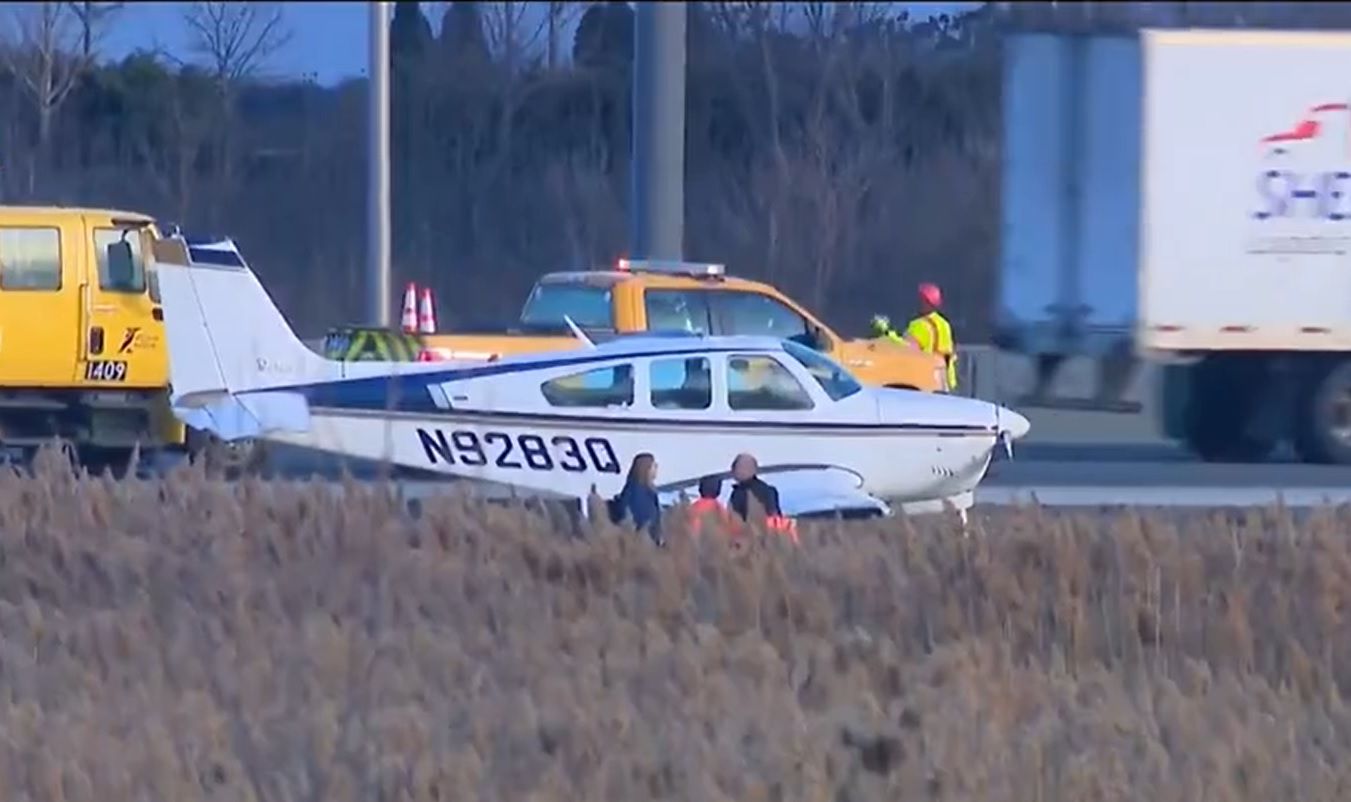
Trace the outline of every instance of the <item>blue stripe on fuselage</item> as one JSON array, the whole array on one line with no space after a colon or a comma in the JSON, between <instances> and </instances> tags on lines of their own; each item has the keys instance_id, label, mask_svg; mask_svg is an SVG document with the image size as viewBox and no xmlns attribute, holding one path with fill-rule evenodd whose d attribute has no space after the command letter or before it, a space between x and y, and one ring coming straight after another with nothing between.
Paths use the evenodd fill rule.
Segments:
<instances>
[{"instance_id":1,"label":"blue stripe on fuselage","mask_svg":"<svg viewBox=\"0 0 1351 802\"><path fill-rule=\"evenodd\" d=\"M343 408L312 406L311 413L320 416L344 416L355 417L378 416L427 423L452 421L464 424L530 425L619 430L666 428L701 430L786 430L798 433L875 433L881 435L901 433L945 437L996 436L994 424L942 423L900 423L825 421L741 420L703 417L680 419L654 417L608 416L596 414L566 414L543 412L519 412L431 409L427 410Z\"/></svg>"},{"instance_id":2,"label":"blue stripe on fuselage","mask_svg":"<svg viewBox=\"0 0 1351 802\"><path fill-rule=\"evenodd\" d=\"M618 354L601 354L587 353L526 363L491 363L474 367L449 369L408 375L364 377L316 383L266 388L270 392L295 392L301 394L311 406L344 409L388 410L412 412L438 412L427 387L448 382L571 366L580 366L620 360L629 360L653 357L687 357L721 353L731 353L763 349L697 347L691 349L640 351Z\"/></svg>"}]
</instances>

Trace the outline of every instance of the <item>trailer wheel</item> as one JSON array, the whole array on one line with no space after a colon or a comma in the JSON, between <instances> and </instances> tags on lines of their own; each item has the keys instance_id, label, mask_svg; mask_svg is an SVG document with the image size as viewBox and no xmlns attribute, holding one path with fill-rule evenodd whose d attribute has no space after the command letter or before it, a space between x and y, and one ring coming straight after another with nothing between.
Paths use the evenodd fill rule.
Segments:
<instances>
[{"instance_id":1,"label":"trailer wheel","mask_svg":"<svg viewBox=\"0 0 1351 802\"><path fill-rule=\"evenodd\" d=\"M1183 411L1184 441L1205 462L1259 462L1265 460L1275 448L1278 439L1258 431L1253 426L1264 400L1263 394L1268 386L1266 366L1259 360L1242 358L1210 357L1192 367L1190 385Z\"/></svg>"},{"instance_id":2,"label":"trailer wheel","mask_svg":"<svg viewBox=\"0 0 1351 802\"><path fill-rule=\"evenodd\" d=\"M1326 372L1315 375L1300 400L1300 413L1296 419L1294 445L1301 459L1305 462L1327 464L1351 464L1351 361L1342 361Z\"/></svg>"}]
</instances>

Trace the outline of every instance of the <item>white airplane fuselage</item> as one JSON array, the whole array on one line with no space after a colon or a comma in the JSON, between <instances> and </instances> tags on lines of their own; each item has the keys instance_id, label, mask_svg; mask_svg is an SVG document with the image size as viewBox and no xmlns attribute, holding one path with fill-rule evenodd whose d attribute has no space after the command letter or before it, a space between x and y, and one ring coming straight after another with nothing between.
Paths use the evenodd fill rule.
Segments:
<instances>
[{"instance_id":1,"label":"white airplane fuselage","mask_svg":"<svg viewBox=\"0 0 1351 802\"><path fill-rule=\"evenodd\" d=\"M737 453L749 452L770 469L840 469L856 474L863 491L889 501L906 502L954 496L974 489L983 477L997 443L994 429L982 432L932 428L838 428L803 426L761 426L751 429L713 422L668 423L617 418L537 421L472 413L426 416L315 409L308 432L271 434L268 438L288 444L467 479L515 485L550 494L584 498L593 485L606 497L620 491L633 456L652 452L658 463L658 484L692 488L700 476L727 472Z\"/></svg>"}]
</instances>

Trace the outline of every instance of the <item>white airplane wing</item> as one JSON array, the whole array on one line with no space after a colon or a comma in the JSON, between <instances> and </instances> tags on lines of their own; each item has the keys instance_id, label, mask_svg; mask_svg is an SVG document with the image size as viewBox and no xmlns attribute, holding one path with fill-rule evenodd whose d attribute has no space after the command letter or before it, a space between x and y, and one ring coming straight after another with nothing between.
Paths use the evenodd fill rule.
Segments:
<instances>
[{"instance_id":1,"label":"white airplane wing","mask_svg":"<svg viewBox=\"0 0 1351 802\"><path fill-rule=\"evenodd\" d=\"M801 466L761 466L759 473L761 479L777 489L783 514L790 517L831 517L844 514L870 514L888 516L893 512L887 503L863 490L861 477L851 471L833 466L805 465ZM697 481L674 486L662 486L658 492L664 506L677 504L682 495L691 500L697 496ZM721 474L723 482L720 498L723 504L728 504L735 483L728 474Z\"/></svg>"}]
</instances>

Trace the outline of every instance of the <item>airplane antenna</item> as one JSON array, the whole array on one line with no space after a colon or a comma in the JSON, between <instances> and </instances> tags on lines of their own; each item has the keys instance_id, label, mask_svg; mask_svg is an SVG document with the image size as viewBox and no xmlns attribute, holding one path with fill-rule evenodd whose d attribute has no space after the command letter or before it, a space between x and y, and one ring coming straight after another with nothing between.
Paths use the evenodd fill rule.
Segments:
<instances>
[{"instance_id":1,"label":"airplane antenna","mask_svg":"<svg viewBox=\"0 0 1351 802\"><path fill-rule=\"evenodd\" d=\"M589 348L597 348L594 343L575 323L569 315L564 315L564 320L575 337L582 341Z\"/></svg>"}]
</instances>

